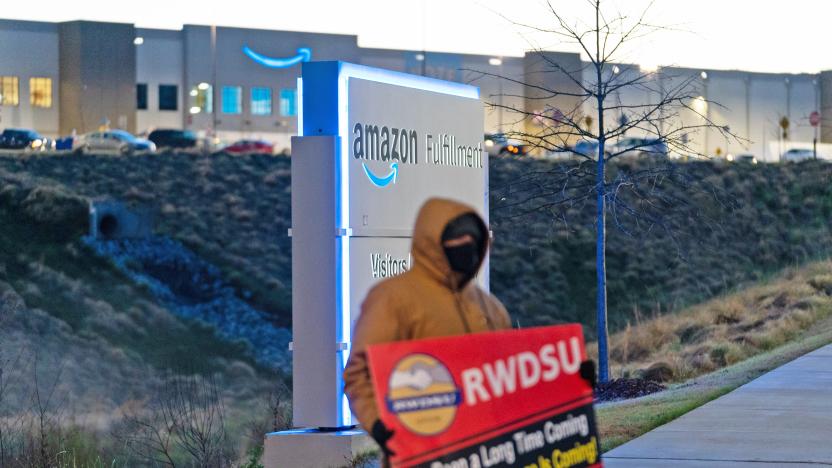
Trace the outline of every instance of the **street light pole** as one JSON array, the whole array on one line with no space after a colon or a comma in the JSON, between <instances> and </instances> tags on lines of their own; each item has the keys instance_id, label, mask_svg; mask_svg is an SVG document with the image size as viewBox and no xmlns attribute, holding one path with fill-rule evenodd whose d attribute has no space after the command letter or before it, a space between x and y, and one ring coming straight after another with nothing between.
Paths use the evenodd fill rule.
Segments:
<instances>
[{"instance_id":1,"label":"street light pole","mask_svg":"<svg viewBox=\"0 0 832 468\"><path fill-rule=\"evenodd\" d=\"M216 25L211 25L211 44L212 66L211 92L212 98L212 107L211 135L212 141L211 139L212 146L217 138L217 107L218 103L217 84L217 56L216 51L217 33L217 29Z\"/></svg>"},{"instance_id":2,"label":"street light pole","mask_svg":"<svg viewBox=\"0 0 832 468\"><path fill-rule=\"evenodd\" d=\"M422 5L422 49L421 72L421 76L426 76L426 63L427 59L426 48L427 21L427 0L423 0Z\"/></svg>"},{"instance_id":3,"label":"street light pole","mask_svg":"<svg viewBox=\"0 0 832 468\"><path fill-rule=\"evenodd\" d=\"M500 77L498 80L499 106L498 119L498 128L500 133L504 132L503 131L503 77L505 76L503 70L503 59L501 56L500 61Z\"/></svg>"},{"instance_id":4,"label":"street light pole","mask_svg":"<svg viewBox=\"0 0 832 468\"><path fill-rule=\"evenodd\" d=\"M705 110L705 120L706 126L710 121L710 107L708 99L708 75L706 71L703 71L699 74L702 81L703 94ZM704 155L709 155L709 128L706 127L704 133Z\"/></svg>"}]
</instances>

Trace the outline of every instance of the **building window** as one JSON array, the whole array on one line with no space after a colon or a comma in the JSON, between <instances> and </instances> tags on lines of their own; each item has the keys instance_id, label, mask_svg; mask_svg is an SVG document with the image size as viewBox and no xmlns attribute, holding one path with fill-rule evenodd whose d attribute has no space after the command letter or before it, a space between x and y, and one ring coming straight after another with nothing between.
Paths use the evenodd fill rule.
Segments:
<instances>
[{"instance_id":1,"label":"building window","mask_svg":"<svg viewBox=\"0 0 832 468\"><path fill-rule=\"evenodd\" d=\"M206 82L202 82L192 88L190 92L191 104L189 110L190 114L209 113L213 113L213 93L212 86Z\"/></svg>"},{"instance_id":2,"label":"building window","mask_svg":"<svg viewBox=\"0 0 832 468\"><path fill-rule=\"evenodd\" d=\"M280 112L282 116L297 116L297 91L294 89L282 89L280 93Z\"/></svg>"},{"instance_id":3,"label":"building window","mask_svg":"<svg viewBox=\"0 0 832 468\"><path fill-rule=\"evenodd\" d=\"M159 110L164 111L174 111L178 110L178 89L177 85L159 85L158 89L159 91Z\"/></svg>"},{"instance_id":4,"label":"building window","mask_svg":"<svg viewBox=\"0 0 832 468\"><path fill-rule=\"evenodd\" d=\"M237 86L222 86L222 113L227 114L241 114L242 110L242 88Z\"/></svg>"},{"instance_id":5,"label":"building window","mask_svg":"<svg viewBox=\"0 0 832 468\"><path fill-rule=\"evenodd\" d=\"M137 84L137 110L145 110L148 108L147 105L147 84Z\"/></svg>"},{"instance_id":6,"label":"building window","mask_svg":"<svg viewBox=\"0 0 832 468\"><path fill-rule=\"evenodd\" d=\"M15 76L0 76L0 105L15 106L19 105L19 79Z\"/></svg>"},{"instance_id":7,"label":"building window","mask_svg":"<svg viewBox=\"0 0 832 468\"><path fill-rule=\"evenodd\" d=\"M256 87L251 89L251 115L272 115L272 93L270 88Z\"/></svg>"},{"instance_id":8,"label":"building window","mask_svg":"<svg viewBox=\"0 0 832 468\"><path fill-rule=\"evenodd\" d=\"M30 80L30 104L34 107L48 108L52 107L52 79L43 77L32 77Z\"/></svg>"}]
</instances>

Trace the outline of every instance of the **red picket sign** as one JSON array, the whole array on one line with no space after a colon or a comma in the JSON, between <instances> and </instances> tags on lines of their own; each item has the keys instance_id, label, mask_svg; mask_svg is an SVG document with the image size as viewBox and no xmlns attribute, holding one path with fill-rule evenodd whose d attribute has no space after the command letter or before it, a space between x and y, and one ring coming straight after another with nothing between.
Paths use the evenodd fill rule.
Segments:
<instances>
[{"instance_id":1,"label":"red picket sign","mask_svg":"<svg viewBox=\"0 0 832 468\"><path fill-rule=\"evenodd\" d=\"M390 460L395 467L463 468L520 466L541 468L601 466L600 448L592 403L592 388L579 374L580 363L586 359L581 325L564 325L374 345L367 348L377 403L383 423L396 433L387 444L396 455Z\"/></svg>"}]
</instances>

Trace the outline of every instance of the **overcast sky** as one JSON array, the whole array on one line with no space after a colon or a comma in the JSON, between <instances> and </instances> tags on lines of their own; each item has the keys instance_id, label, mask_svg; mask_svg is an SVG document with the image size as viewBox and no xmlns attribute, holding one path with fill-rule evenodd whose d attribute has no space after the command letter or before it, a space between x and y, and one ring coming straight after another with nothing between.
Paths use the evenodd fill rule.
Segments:
<instances>
[{"instance_id":1,"label":"overcast sky","mask_svg":"<svg viewBox=\"0 0 832 468\"><path fill-rule=\"evenodd\" d=\"M110 0L36 0L27 7L4 8L0 14L2 18L53 21L82 19L133 23L141 27L179 29L183 23L352 34L358 35L360 46L401 49L418 49L496 55L520 55L531 47L559 50L574 50L574 46L560 42L550 34L536 34L511 22L551 28L553 19L545 7L545 0L149 0L114 1ZM619 57L620 61L650 65L672 65L717 69L739 69L773 72L814 72L832 68L832 53L828 52L832 0L656 0L647 17L652 23L672 27L673 32L662 32L637 41ZM555 8L571 21L592 19L584 8L587 0L551 0ZM643 10L646 0L607 0L609 15L619 11L633 18Z\"/></svg>"}]
</instances>

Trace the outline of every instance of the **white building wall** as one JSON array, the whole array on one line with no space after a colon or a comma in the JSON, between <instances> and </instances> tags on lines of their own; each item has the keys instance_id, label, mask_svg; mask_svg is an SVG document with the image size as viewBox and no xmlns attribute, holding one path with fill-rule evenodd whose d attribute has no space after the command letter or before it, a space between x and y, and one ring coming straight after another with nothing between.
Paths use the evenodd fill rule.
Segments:
<instances>
[{"instance_id":1,"label":"white building wall","mask_svg":"<svg viewBox=\"0 0 832 468\"><path fill-rule=\"evenodd\" d=\"M689 81L687 90L681 93L695 98L688 101L693 110L676 109L675 116L664 127L665 133L684 127L689 127L687 140L691 153L723 157L728 154L752 153L760 160L777 161L782 152L792 147L811 148L815 132L809 123L809 115L820 106L820 94L817 75L801 74L765 74L736 71L705 70L706 77L702 78L702 69L662 68L654 76L662 81L647 83L650 89L663 89L665 93ZM622 113L616 106L634 106L657 102L658 95L642 88L631 86L609 95L606 104L608 111L605 115L607 130L617 125ZM631 79L641 72L637 67L619 63L619 80ZM780 142L780 118L787 116L790 122L788 140ZM593 131L597 132L597 115L594 102L585 102L584 113L593 117ZM583 73L584 84L595 86L594 68L587 66ZM726 126L728 131L737 137L727 136L717 128L702 128L708 120L718 127ZM647 132L636 129L629 131L627 136L644 136Z\"/></svg>"},{"instance_id":2,"label":"white building wall","mask_svg":"<svg viewBox=\"0 0 832 468\"><path fill-rule=\"evenodd\" d=\"M660 114L652 111L657 107L662 87L661 76L655 73L645 76L638 66L622 64L616 67L610 66L605 70L603 81L607 81L614 87L632 80L636 80L640 75L644 77L643 84L638 86L627 86L610 92L605 101L604 126L608 131L614 130L622 126L627 121L626 125L632 124L649 114L648 120L659 120ZM644 137L655 136L655 131L646 122L631 130L627 130L624 136L629 137ZM593 131L598 131L597 101L590 99L587 104L592 110L587 114L593 118ZM589 83L594 90L597 86L597 77L595 67L587 66L584 73L589 76Z\"/></svg>"},{"instance_id":3,"label":"white building wall","mask_svg":"<svg viewBox=\"0 0 832 468\"><path fill-rule=\"evenodd\" d=\"M147 84L147 110L137 110L137 132L148 132L155 128L183 128L186 103L184 99L186 91L183 85L183 74L184 66L182 37L180 31L167 31L143 29L136 29L136 37L142 37L144 43L136 46L136 75L137 83ZM176 85L178 90L177 111L159 110L159 85Z\"/></svg>"},{"instance_id":4,"label":"white building wall","mask_svg":"<svg viewBox=\"0 0 832 468\"><path fill-rule=\"evenodd\" d=\"M519 57L502 57L450 54L443 53L376 49L359 49L359 64L419 75L423 73L427 76L466 83L479 87L485 113L484 132L508 132L522 129L522 114L511 109L523 110L524 101L523 74L523 59ZM492 64L490 59L499 59L498 64Z\"/></svg>"},{"instance_id":5,"label":"white building wall","mask_svg":"<svg viewBox=\"0 0 832 468\"><path fill-rule=\"evenodd\" d=\"M482 73L470 72L466 73L462 80L480 88L480 94L485 110L485 129L489 132L497 132L508 133L523 130L524 92L523 83L524 64L522 58L508 57L499 58L502 62L498 65L491 65L488 61L490 57L482 57L474 63L466 64L466 68L496 75L490 76Z\"/></svg>"},{"instance_id":6,"label":"white building wall","mask_svg":"<svg viewBox=\"0 0 832 468\"><path fill-rule=\"evenodd\" d=\"M19 81L18 93L20 102L17 106L0 105L0 128L20 127L25 128L33 128L45 136L58 137L59 130L59 49L57 24L52 23L0 20L0 76L17 76ZM33 108L30 103L29 81L30 77L47 77L52 79L52 106L48 108Z\"/></svg>"},{"instance_id":7,"label":"white building wall","mask_svg":"<svg viewBox=\"0 0 832 468\"><path fill-rule=\"evenodd\" d=\"M720 127L728 127L721 131L710 127L702 132L702 146L705 150L705 154L711 156L724 157L728 154L736 155L750 152L753 142L748 140L746 120L746 74L733 71L726 71L706 70L707 78L703 80L700 73L698 80L701 84L703 95L707 101L707 116L712 123ZM733 138L730 134L735 135L739 138Z\"/></svg>"},{"instance_id":8,"label":"white building wall","mask_svg":"<svg viewBox=\"0 0 832 468\"><path fill-rule=\"evenodd\" d=\"M751 150L758 159L765 161L777 161L779 157L778 152L770 152L768 143L780 141L780 128L778 122L786 113L786 86L783 76L771 75L753 74L750 79L750 140L752 141Z\"/></svg>"},{"instance_id":9,"label":"white building wall","mask_svg":"<svg viewBox=\"0 0 832 468\"><path fill-rule=\"evenodd\" d=\"M362 49L362 53L359 60L359 64L367 66L402 72L406 72L407 64L407 60L406 55L414 55L418 53L410 51L403 51L379 49Z\"/></svg>"},{"instance_id":10,"label":"white building wall","mask_svg":"<svg viewBox=\"0 0 832 468\"><path fill-rule=\"evenodd\" d=\"M815 75L797 75L790 77L789 90L790 88L789 111L790 126L789 137L789 142L795 144L800 144L806 148L810 148L815 132L809 121L809 115L814 111L819 110L819 91L817 87L818 80Z\"/></svg>"},{"instance_id":11,"label":"white building wall","mask_svg":"<svg viewBox=\"0 0 832 468\"><path fill-rule=\"evenodd\" d=\"M378 67L469 83L480 87L485 109L484 132L523 131L522 112L535 101L526 100L525 57L499 57L500 62L491 63L491 56L359 48L355 36L224 28L218 28L216 108L221 108L220 89L223 85L241 86L243 91L243 113L238 115L217 114L218 133L225 138L265 138L285 147L296 130L296 117L279 115L280 89L293 89L301 67L278 70L264 68L243 55L240 48L246 43L266 55L291 56L301 46L312 48L313 60L343 60ZM707 79L700 79L698 69L663 68L654 76L662 81L649 84L652 88L668 89L692 76L690 96L700 96L714 102L700 110L717 125L726 125L741 141L727 139L716 130L691 130L688 135L691 151L710 155L751 152L761 160L776 161L787 147L811 147L815 132L808 122L809 114L820 107L819 75L801 74L769 74L734 71L707 70ZM136 36L143 37L143 43L136 46L136 81L147 85L148 110L137 110L137 131L142 132L159 127L190 128L203 133L211 128L212 115L189 115L189 89L199 82L211 80L210 28L203 26L186 26L181 32L136 28ZM0 107L0 127L31 127L49 136L59 136L59 44L58 23L0 20L0 74L19 78L19 105ZM30 102L29 77L52 77L52 108L32 108ZM629 87L608 97L607 106L654 103L658 96L643 89ZM257 85L272 88L272 116L253 116L250 112L250 91ZM158 92L160 84L176 84L178 92L177 111L159 111ZM703 125L704 120L691 111L683 110L663 129ZM598 132L598 118L592 101L582 104L583 115L592 117L591 131ZM605 115L607 129L619 124L622 111L614 109ZM779 120L786 115L790 122L788 139L781 144ZM636 66L618 64L622 80L641 71ZM583 81L590 85L595 81L594 70L584 62ZM635 129L628 136L641 136L646 132ZM564 60L571 54L560 54Z\"/></svg>"}]
</instances>

